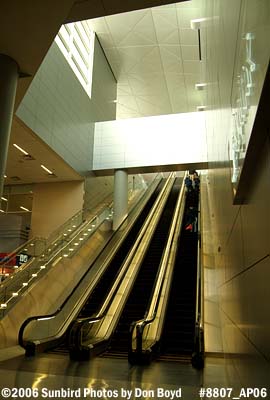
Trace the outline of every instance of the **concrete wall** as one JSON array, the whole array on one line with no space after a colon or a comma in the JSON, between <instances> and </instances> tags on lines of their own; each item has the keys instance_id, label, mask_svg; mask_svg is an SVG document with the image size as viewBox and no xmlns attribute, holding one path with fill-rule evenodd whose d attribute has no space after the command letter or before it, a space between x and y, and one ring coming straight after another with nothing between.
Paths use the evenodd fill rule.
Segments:
<instances>
[{"instance_id":1,"label":"concrete wall","mask_svg":"<svg viewBox=\"0 0 270 400\"><path fill-rule=\"evenodd\" d=\"M234 82L233 73L237 76L235 58L242 55L236 51L238 37L242 41L243 33L254 32L256 37L253 44L253 55L262 68L255 77L256 92L261 91L262 73L269 59L270 10L268 1L235 1L207 0L205 15L213 18L203 32L202 39L205 45L203 57L207 62L207 76L203 78L209 83L206 95L208 109L206 113L207 121L207 144L210 163L209 170L202 189L203 201L203 212L211 213L204 222L204 251L206 290L205 307L206 324L214 324L208 332L207 343L207 350L223 350L227 362L228 384L249 387L268 385L270 373L270 350L269 341L270 333L269 312L270 292L268 288L270 277L270 215L269 211L270 197L270 141L268 136L253 166L255 179L250 178L247 187L246 203L241 205L233 205L233 189L231 181L231 163L228 150L232 120L231 97ZM222 343L213 343L211 336L215 329L222 338ZM256 108L258 100L255 95L251 100ZM217 315L216 319L210 317L211 306L213 313Z\"/></svg>"},{"instance_id":2,"label":"concrete wall","mask_svg":"<svg viewBox=\"0 0 270 400\"><path fill-rule=\"evenodd\" d=\"M56 44L53 43L16 113L24 122L70 165L78 172L84 174L92 168L92 160L94 133L94 122L115 119L116 111L115 103L111 102L116 98L116 82L97 39L95 45L93 67L92 98L90 99Z\"/></svg>"}]
</instances>

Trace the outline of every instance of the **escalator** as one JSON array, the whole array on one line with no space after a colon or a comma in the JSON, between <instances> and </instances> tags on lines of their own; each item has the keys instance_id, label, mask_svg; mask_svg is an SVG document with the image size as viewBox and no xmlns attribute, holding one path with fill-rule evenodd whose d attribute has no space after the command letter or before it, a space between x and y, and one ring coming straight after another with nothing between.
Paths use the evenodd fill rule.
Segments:
<instances>
[{"instance_id":1,"label":"escalator","mask_svg":"<svg viewBox=\"0 0 270 400\"><path fill-rule=\"evenodd\" d=\"M138 217L121 245L104 273L97 283L97 284L82 308L77 318L83 318L91 316L96 313L105 299L109 290L110 290L111 286L114 281L123 262L134 242L144 222L165 183L165 179L163 179L158 186L146 204ZM48 351L66 354L69 352L67 340L68 340L68 334L67 334L64 341L57 347Z\"/></svg>"},{"instance_id":2,"label":"escalator","mask_svg":"<svg viewBox=\"0 0 270 400\"><path fill-rule=\"evenodd\" d=\"M192 232L185 230L186 224L184 223L181 230L179 246L177 253L169 301L166 314L165 322L162 335L160 351L160 359L173 360L180 359L190 361L194 347L195 322L196 302L197 257L198 235L197 231ZM199 196L198 192L193 191L186 193L185 216L191 206L198 210L198 202Z\"/></svg>"},{"instance_id":3,"label":"escalator","mask_svg":"<svg viewBox=\"0 0 270 400\"><path fill-rule=\"evenodd\" d=\"M166 244L170 226L181 184L182 184L182 179L176 179L154 234L141 266L137 277L135 283L126 303L114 333L111 339L107 351L102 355L106 357L115 357L119 358L127 356L130 325L134 321L143 318L149 302L150 301L155 281L165 244Z\"/></svg>"}]
</instances>

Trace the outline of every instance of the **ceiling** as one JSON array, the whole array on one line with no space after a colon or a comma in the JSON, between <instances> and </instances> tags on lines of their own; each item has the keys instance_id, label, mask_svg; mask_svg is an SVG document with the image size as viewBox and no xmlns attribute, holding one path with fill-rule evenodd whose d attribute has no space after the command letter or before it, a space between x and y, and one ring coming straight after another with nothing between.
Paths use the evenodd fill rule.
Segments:
<instances>
[{"instance_id":1,"label":"ceiling","mask_svg":"<svg viewBox=\"0 0 270 400\"><path fill-rule=\"evenodd\" d=\"M198 106L202 105L201 92L195 89L195 84L200 82L201 63L199 59L198 31L190 29L190 20L202 17L200 6L201 0L194 0L186 2L166 5L88 20L89 27L95 31L103 48L118 82L117 103L117 119L196 111Z\"/></svg>"},{"instance_id":2,"label":"ceiling","mask_svg":"<svg viewBox=\"0 0 270 400\"><path fill-rule=\"evenodd\" d=\"M87 18L99 15L106 15L138 8L144 9L90 20L89 24L96 32L118 81L117 108L117 118L124 118L192 111L201 104L200 93L194 90L194 84L199 81L200 65L198 58L198 41L197 32L190 29L190 19L200 17L199 4L201 0L194 0L176 4L168 4L172 0L128 0L127 2L106 0L83 1L63 0L57 6L53 0L37 3L33 0L23 4L20 0L4 0L0 6L0 52L9 55L17 61L22 72L29 74L28 78L19 78L15 108L17 107L61 24L61 21L76 20L79 16ZM8 156L6 184L61 181L81 179L81 177L14 115ZM13 147L12 143L16 143L29 152L35 160L27 160L18 150ZM45 162L48 167L53 166L55 177L49 175L39 167ZM168 5L153 8L143 8L160 3ZM35 32L35 39L33 42L33 32ZM106 7L103 11L99 7Z\"/></svg>"},{"instance_id":3,"label":"ceiling","mask_svg":"<svg viewBox=\"0 0 270 400\"><path fill-rule=\"evenodd\" d=\"M4 183L8 185L25 183L50 182L55 182L75 180L80 180L83 178L77 173L57 154L48 146L35 134L18 118L14 115L10 141L6 171L7 177ZM15 143L31 155L30 157L25 155L19 150L12 145ZM42 169L40 164L44 165L52 171L54 175L51 175Z\"/></svg>"}]
</instances>

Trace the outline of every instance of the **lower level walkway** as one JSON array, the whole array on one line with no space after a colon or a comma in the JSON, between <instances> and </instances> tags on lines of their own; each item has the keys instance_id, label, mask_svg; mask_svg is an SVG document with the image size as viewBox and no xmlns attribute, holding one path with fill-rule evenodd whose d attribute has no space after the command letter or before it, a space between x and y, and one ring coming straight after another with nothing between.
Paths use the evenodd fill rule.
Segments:
<instances>
[{"instance_id":1,"label":"lower level walkway","mask_svg":"<svg viewBox=\"0 0 270 400\"><path fill-rule=\"evenodd\" d=\"M89 362L71 362L67 356L51 354L41 354L33 358L26 358L22 355L0 361L0 378L1 398L11 398L8 391L1 391L5 388L9 388L18 398L31 399L41 399L46 398L55 399L74 398L108 399L112 398L121 399L174 399L181 398L185 400L192 400L199 399L199 388L204 387L228 387L223 358L207 357L204 371L196 371L191 365L174 362L154 362L148 366L132 366L122 359L96 358ZM36 390L26 390L25 388L32 388Z\"/></svg>"}]
</instances>

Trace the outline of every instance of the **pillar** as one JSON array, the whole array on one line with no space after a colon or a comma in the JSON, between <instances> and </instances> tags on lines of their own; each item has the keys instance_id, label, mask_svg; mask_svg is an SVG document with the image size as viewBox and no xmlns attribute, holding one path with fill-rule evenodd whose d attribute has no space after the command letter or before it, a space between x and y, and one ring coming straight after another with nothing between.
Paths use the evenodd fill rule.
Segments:
<instances>
[{"instance_id":1,"label":"pillar","mask_svg":"<svg viewBox=\"0 0 270 400\"><path fill-rule=\"evenodd\" d=\"M11 58L3 54L0 54L0 199L3 193L4 177L6 166L8 151L10 134L12 121L15 98L18 78L19 74L18 66L16 62Z\"/></svg>"},{"instance_id":2,"label":"pillar","mask_svg":"<svg viewBox=\"0 0 270 400\"><path fill-rule=\"evenodd\" d=\"M120 225L127 215L128 211L128 173L124 170L115 170L114 177L114 205L113 226L113 230L116 230Z\"/></svg>"}]
</instances>

